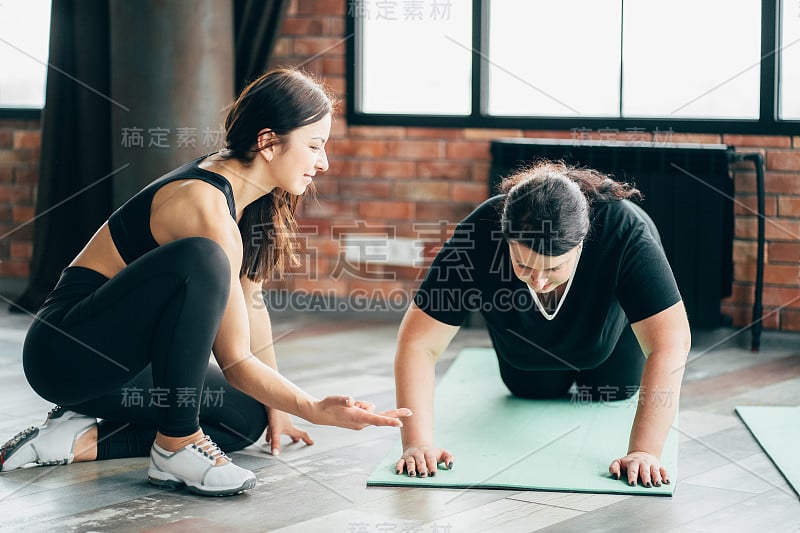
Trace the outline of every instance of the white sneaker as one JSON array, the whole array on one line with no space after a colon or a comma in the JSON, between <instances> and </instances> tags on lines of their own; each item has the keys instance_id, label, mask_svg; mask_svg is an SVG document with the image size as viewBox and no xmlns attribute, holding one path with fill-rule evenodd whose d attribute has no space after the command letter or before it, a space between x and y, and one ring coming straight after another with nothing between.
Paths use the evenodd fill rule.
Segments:
<instances>
[{"instance_id":1,"label":"white sneaker","mask_svg":"<svg viewBox=\"0 0 800 533\"><path fill-rule=\"evenodd\" d=\"M226 455L209 437L205 436L197 442L175 452L168 452L154 442L151 449L148 481L154 485L173 488L185 485L188 490L202 495L215 496L224 496L236 494L255 486L256 478L253 472L234 465ZM218 458L228 459L226 463L217 465Z\"/></svg>"},{"instance_id":2,"label":"white sneaker","mask_svg":"<svg viewBox=\"0 0 800 533\"><path fill-rule=\"evenodd\" d=\"M74 458L73 448L76 440L92 427L96 426L97 422L95 418L84 415L56 406L50 411L44 424L37 427L31 427L17 434L0 448L0 471L9 471L28 465L44 466L49 465L62 465L72 463Z\"/></svg>"}]
</instances>

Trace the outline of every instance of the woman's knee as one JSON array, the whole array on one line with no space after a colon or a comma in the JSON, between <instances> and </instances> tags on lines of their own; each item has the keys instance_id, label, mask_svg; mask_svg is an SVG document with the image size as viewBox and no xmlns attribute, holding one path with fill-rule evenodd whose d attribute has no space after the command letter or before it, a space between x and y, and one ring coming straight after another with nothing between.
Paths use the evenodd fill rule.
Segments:
<instances>
[{"instance_id":1,"label":"woman's knee","mask_svg":"<svg viewBox=\"0 0 800 533\"><path fill-rule=\"evenodd\" d=\"M223 292L226 296L230 287L231 267L229 258L221 246L213 240L203 237L191 237L174 241L164 246L164 253L169 256L169 265L173 268L188 281L197 280L202 282L204 290L215 289Z\"/></svg>"},{"instance_id":2,"label":"woman's knee","mask_svg":"<svg viewBox=\"0 0 800 533\"><path fill-rule=\"evenodd\" d=\"M167 244L163 247L174 255L178 265L185 266L191 271L207 271L214 274L218 274L228 281L230 277L230 260L221 246L214 240L204 237L187 237Z\"/></svg>"}]
</instances>

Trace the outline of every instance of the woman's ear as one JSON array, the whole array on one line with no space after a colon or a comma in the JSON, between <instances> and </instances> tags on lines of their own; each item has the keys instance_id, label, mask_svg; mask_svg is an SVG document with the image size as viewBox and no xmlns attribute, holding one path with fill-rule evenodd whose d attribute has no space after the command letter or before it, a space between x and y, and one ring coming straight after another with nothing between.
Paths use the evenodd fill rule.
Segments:
<instances>
[{"instance_id":1,"label":"woman's ear","mask_svg":"<svg viewBox=\"0 0 800 533\"><path fill-rule=\"evenodd\" d=\"M267 162L271 161L274 155L275 133L271 130L266 128L259 132L257 139L257 146L259 151L265 158Z\"/></svg>"}]
</instances>

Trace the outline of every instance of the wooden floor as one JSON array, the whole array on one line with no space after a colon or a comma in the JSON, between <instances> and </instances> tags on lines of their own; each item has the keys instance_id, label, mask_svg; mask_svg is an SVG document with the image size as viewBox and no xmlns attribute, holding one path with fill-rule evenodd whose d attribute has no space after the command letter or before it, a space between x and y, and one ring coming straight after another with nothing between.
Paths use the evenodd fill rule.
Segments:
<instances>
[{"instance_id":1,"label":"wooden floor","mask_svg":"<svg viewBox=\"0 0 800 533\"><path fill-rule=\"evenodd\" d=\"M33 531L259 531L349 533L413 531L423 533L570 531L793 532L800 531L800 501L733 412L735 405L797 405L800 401L800 335L766 333L761 353L753 354L747 348L749 337L731 330L695 333L692 361L687 368L681 406L680 474L674 498L487 490L446 490L399 488L367 488L364 483L376 464L398 440L396 429L374 428L356 432L298 422L316 441L315 446L287 445L279 457L269 456L260 444L233 455L237 464L256 471L259 483L245 495L228 498L204 498L181 491L160 490L146 483L147 459L142 458L29 469L0 474L0 529ZM389 408L393 402L392 363L398 316L309 314L299 317L274 317L279 363L284 374L317 396L344 392ZM20 315L0 315L0 385L4 407L0 413L0 443L28 425L39 424L50 407L27 387L21 368L21 344L30 319ZM437 368L440 375L463 346L490 346L485 330L463 329Z\"/></svg>"}]
</instances>

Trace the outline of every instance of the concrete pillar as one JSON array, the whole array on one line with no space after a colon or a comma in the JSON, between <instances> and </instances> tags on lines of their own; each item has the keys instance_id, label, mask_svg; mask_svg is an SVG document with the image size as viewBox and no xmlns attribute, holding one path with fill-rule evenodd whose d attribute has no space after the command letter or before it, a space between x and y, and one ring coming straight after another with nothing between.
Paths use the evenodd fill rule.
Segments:
<instances>
[{"instance_id":1,"label":"concrete pillar","mask_svg":"<svg viewBox=\"0 0 800 533\"><path fill-rule=\"evenodd\" d=\"M113 176L113 198L115 207L119 206L149 182L185 162L218 149L221 142L225 108L233 99L234 74L233 0L110 0L111 94L117 105L112 105L113 169L130 165Z\"/></svg>"}]
</instances>

